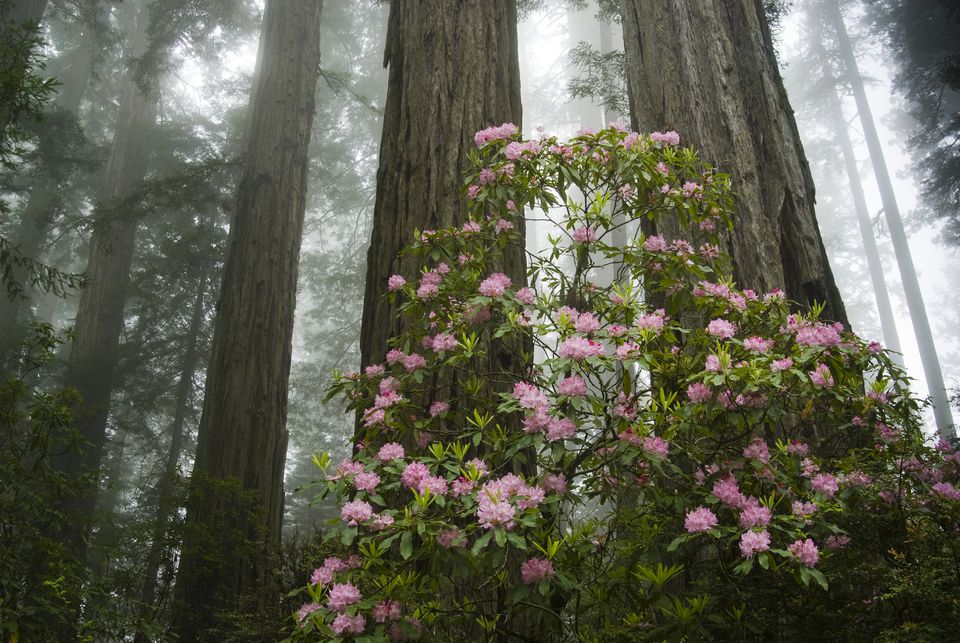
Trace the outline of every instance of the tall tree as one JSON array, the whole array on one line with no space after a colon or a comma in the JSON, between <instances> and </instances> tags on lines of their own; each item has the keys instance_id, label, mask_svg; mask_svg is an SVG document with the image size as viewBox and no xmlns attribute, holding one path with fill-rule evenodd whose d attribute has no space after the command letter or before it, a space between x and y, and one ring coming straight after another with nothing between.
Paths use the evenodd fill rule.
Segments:
<instances>
[{"instance_id":1,"label":"tall tree","mask_svg":"<svg viewBox=\"0 0 960 643\"><path fill-rule=\"evenodd\" d=\"M148 77L138 77L134 64L129 70L121 98L110 155L105 171L104 184L91 238L87 271L89 282L81 294L76 321L76 335L69 357L66 382L80 393L84 406L77 414L77 425L82 441L79 451L65 453L58 458L59 465L65 472L90 474L94 480L98 479L106 437L106 426L123 321L123 310L135 240L137 220L124 209L124 203L139 187L146 173L149 153L143 133L155 125L160 88ZM65 524L66 538L81 558L86 549L86 531L95 502L94 493L80 493L65 509L76 517ZM145 4L140 8L136 31L131 40L129 50L135 60L147 47L148 8Z\"/></svg>"},{"instance_id":2,"label":"tall tree","mask_svg":"<svg viewBox=\"0 0 960 643\"><path fill-rule=\"evenodd\" d=\"M826 6L836 36L838 48L845 67L847 81L852 89L881 197L884 212L887 219L908 306L919 350L925 378L932 401L938 434L945 439L955 435L953 421L938 357L910 249L900 214L895 192L886 165L885 158L853 50L837 0L826 0Z\"/></svg>"},{"instance_id":3,"label":"tall tree","mask_svg":"<svg viewBox=\"0 0 960 643\"><path fill-rule=\"evenodd\" d=\"M400 250L412 240L414 231L460 225L467 220L461 179L469 164L467 153L474 147L473 134L485 126L510 122L519 125L522 117L516 23L517 13L515 0L466 0L458 3L441 0L395 0L391 3L384 65L390 68L381 145L372 233L368 256L361 335L361 362L364 367L384 360L389 338L399 335L403 329L396 304L385 297L390 274L415 274L420 267L412 256L399 257ZM501 270L519 284L525 277L523 249L509 248Z\"/></svg>"},{"instance_id":4,"label":"tall tree","mask_svg":"<svg viewBox=\"0 0 960 643\"><path fill-rule=\"evenodd\" d=\"M307 154L314 114L314 97L320 60L319 38L322 3L317 0L267 0L247 121L244 165L238 189L218 309L187 514L187 523L175 592L174 628L182 641L203 640L222 611L239 609L241 599L253 597L261 613L269 612L275 597L270 549L278 544L283 512L283 478L287 441L287 392L300 246L303 226L308 165Z\"/></svg>"},{"instance_id":5,"label":"tall tree","mask_svg":"<svg viewBox=\"0 0 960 643\"><path fill-rule=\"evenodd\" d=\"M907 110L913 118L907 143L918 159L912 166L914 173L922 182L921 200L930 208L932 215L947 220L944 236L950 243L960 245L960 109L960 4L953 0L871 0L865 4L874 27L886 37L889 52L897 68L894 78L894 85L907 101Z\"/></svg>"},{"instance_id":6,"label":"tall tree","mask_svg":"<svg viewBox=\"0 0 960 643\"><path fill-rule=\"evenodd\" d=\"M759 0L624 0L623 21L627 76L633 127L647 130L676 129L687 143L699 149L703 159L730 173L737 198L735 231L726 243L734 262L734 275L740 287L764 291L774 287L783 288L791 298L807 304L817 301L826 305L825 317L846 323L847 317L827 259L814 211L814 188L791 109L780 77L763 3ZM676 237L679 229L658 223L660 233Z\"/></svg>"}]
</instances>

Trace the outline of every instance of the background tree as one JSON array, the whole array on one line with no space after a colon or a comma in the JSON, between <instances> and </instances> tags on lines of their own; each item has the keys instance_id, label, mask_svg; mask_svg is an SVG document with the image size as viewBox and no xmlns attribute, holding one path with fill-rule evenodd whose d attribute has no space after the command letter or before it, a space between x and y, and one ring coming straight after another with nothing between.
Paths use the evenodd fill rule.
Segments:
<instances>
[{"instance_id":1,"label":"background tree","mask_svg":"<svg viewBox=\"0 0 960 643\"><path fill-rule=\"evenodd\" d=\"M243 172L239 183L220 298L188 507L187 523L177 581L174 628L182 641L194 641L209 636L223 610L239 609L242 597L252 598L263 616L275 609L272 550L279 542L283 508L283 476L287 442L287 392L299 256L306 199L307 153L314 113L314 96L320 60L319 38L322 3L312 0L271 0L266 4L247 126Z\"/></svg>"},{"instance_id":2,"label":"background tree","mask_svg":"<svg viewBox=\"0 0 960 643\"><path fill-rule=\"evenodd\" d=\"M911 318L920 352L925 377L931 396L938 434L945 439L955 435L952 418L938 357L908 242L900 215L899 208L857 64L837 0L825 0L825 5L846 74L845 80L850 84L857 107L879 188L885 216L889 225Z\"/></svg>"},{"instance_id":3,"label":"background tree","mask_svg":"<svg viewBox=\"0 0 960 643\"><path fill-rule=\"evenodd\" d=\"M874 31L884 36L887 50L896 66L894 86L907 102L907 110L912 119L908 132L908 146L918 159L913 168L923 187L921 197L933 217L945 220L944 238L954 245L960 243L960 92L960 6L949 0L870 0L864 3Z\"/></svg>"},{"instance_id":4,"label":"background tree","mask_svg":"<svg viewBox=\"0 0 960 643\"><path fill-rule=\"evenodd\" d=\"M738 224L727 245L734 262L734 276L739 286L764 291L777 287L785 289L790 297L808 305L814 301L826 304L826 317L847 323L847 317L828 262L814 212L814 188L778 68L763 5L753 0L726 2L675 2L630 0L622 5L627 77L633 127L642 131L672 129L680 132L685 141L699 150L706 161L730 171L738 201L736 217ZM660 223L656 231L672 238L678 231Z\"/></svg>"},{"instance_id":5,"label":"background tree","mask_svg":"<svg viewBox=\"0 0 960 643\"><path fill-rule=\"evenodd\" d=\"M125 207L125 201L134 194L146 174L149 152L143 136L155 123L159 92L155 79L138 78L136 67L130 67L120 103L110 156L106 166L86 271L89 281L81 294L76 324L76 335L70 353L65 382L78 391L83 405L76 417L81 438L80 450L57 458L58 465L67 473L89 475L97 486L106 438L106 425L123 321L123 309L135 243L137 221ZM95 503L95 493L77 494L65 507L66 512L75 517L64 525L64 537L80 559L85 557L89 522ZM148 6L141 4L136 30L129 41L129 55L135 59L147 50Z\"/></svg>"}]
</instances>

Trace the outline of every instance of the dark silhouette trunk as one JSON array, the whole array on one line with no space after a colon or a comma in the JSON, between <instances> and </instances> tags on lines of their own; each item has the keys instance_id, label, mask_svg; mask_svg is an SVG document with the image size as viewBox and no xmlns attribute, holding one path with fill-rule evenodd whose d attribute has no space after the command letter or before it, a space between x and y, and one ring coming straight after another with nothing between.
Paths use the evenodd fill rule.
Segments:
<instances>
[{"instance_id":1,"label":"dark silhouette trunk","mask_svg":"<svg viewBox=\"0 0 960 643\"><path fill-rule=\"evenodd\" d=\"M185 424L199 359L198 343L204 315L209 265L205 260L200 267L199 283L193 306L181 372L177 387L174 418L170 431L170 443L165 463L157 484L157 508L153 524L151 543L140 593L140 619L151 620L156 612L155 600L157 596L158 576L161 566L170 564L167 536L171 518L177 507L175 493L179 462L182 455L185 430ZM135 639L135 643L150 643L142 632Z\"/></svg>"},{"instance_id":2,"label":"dark silhouette trunk","mask_svg":"<svg viewBox=\"0 0 960 643\"><path fill-rule=\"evenodd\" d=\"M322 4L317 0L268 0L265 8L254 85L250 101L245 142L245 161L239 184L217 314L189 500L175 596L174 628L181 641L203 640L217 623L219 613L228 610L256 610L265 624L276 609L278 588L274 581L271 555L279 540L283 509L283 477L287 443L286 414L298 265L305 208L309 142L314 113L314 96L320 60L319 36Z\"/></svg>"},{"instance_id":3,"label":"dark silhouette trunk","mask_svg":"<svg viewBox=\"0 0 960 643\"><path fill-rule=\"evenodd\" d=\"M883 205L919 350L925 378L932 401L938 435L944 439L950 439L956 434L938 357L909 246L880 142L854 54L839 7L835 0L827 0L826 4L846 72L846 79L852 89Z\"/></svg>"},{"instance_id":4,"label":"dark silhouette trunk","mask_svg":"<svg viewBox=\"0 0 960 643\"><path fill-rule=\"evenodd\" d=\"M703 159L730 173L737 198L735 229L726 242L726 250L732 255L737 286L763 292L777 287L802 304L824 303L826 318L847 323L847 317L827 259L814 212L814 186L777 64L761 0L624 0L623 21L628 87L633 127L646 131L674 129L680 133L683 144L697 148ZM658 220L656 231L671 239L681 235L677 225Z\"/></svg>"},{"instance_id":5,"label":"dark silhouette trunk","mask_svg":"<svg viewBox=\"0 0 960 643\"><path fill-rule=\"evenodd\" d=\"M130 69L124 88L110 155L105 171L104 185L92 234L87 268L88 284L81 293L75 327L76 334L68 362L66 382L80 393L83 405L76 413L76 424L81 440L78 450L68 450L54 458L57 467L69 474L89 476L96 489L106 438L106 425L123 322L123 310L133 252L137 222L124 208L124 201L136 192L145 176L149 151L143 133L154 126L158 99L156 87L140 87L134 80L134 71ZM65 523L65 541L81 561L85 558L87 529L95 504L95 492L83 492L77 494L64 508L70 517ZM147 10L142 8L130 50L138 57L146 48Z\"/></svg>"}]
</instances>

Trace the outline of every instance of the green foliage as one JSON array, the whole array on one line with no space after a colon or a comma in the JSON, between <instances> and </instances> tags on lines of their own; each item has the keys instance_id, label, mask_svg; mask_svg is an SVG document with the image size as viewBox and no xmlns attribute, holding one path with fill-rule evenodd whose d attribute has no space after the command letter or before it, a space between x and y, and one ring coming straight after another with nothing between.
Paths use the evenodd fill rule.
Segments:
<instances>
[{"instance_id":1,"label":"green foliage","mask_svg":"<svg viewBox=\"0 0 960 643\"><path fill-rule=\"evenodd\" d=\"M43 640L56 628L72 618L71 603L84 578L83 567L55 537L57 522L63 519L59 511L60 503L77 492L79 482L52 468L49 458L55 445L64 447L58 436L72 432L72 407L77 401L75 393L68 389L41 390L31 383L39 370L53 360L55 348L64 340L48 325L35 325L33 334L22 345L24 376L5 375L0 385L0 631L4 639Z\"/></svg>"},{"instance_id":2,"label":"green foliage","mask_svg":"<svg viewBox=\"0 0 960 643\"><path fill-rule=\"evenodd\" d=\"M590 98L603 107L605 111L621 114L629 114L629 103L626 91L625 78L625 53L620 50L601 52L593 48L589 43L581 42L569 54L571 64L578 70L577 74L568 81L568 91L573 98Z\"/></svg>"},{"instance_id":3,"label":"green foliage","mask_svg":"<svg viewBox=\"0 0 960 643\"><path fill-rule=\"evenodd\" d=\"M19 145L22 138L21 130L15 125L19 118L39 118L46 103L54 91L57 83L52 79L44 79L40 74L44 67L44 59L39 51L43 44L34 25L6 24L0 24L0 120L0 127L4 128L0 133L0 166L12 167L23 152Z\"/></svg>"},{"instance_id":4,"label":"green foliage","mask_svg":"<svg viewBox=\"0 0 960 643\"><path fill-rule=\"evenodd\" d=\"M729 280L729 259L718 252L717 235L728 226L732 202L728 177L700 163L673 133L642 136L613 128L561 143L553 139L519 142L506 125L478 136L477 168L467 178L471 221L461 228L422 232L408 250L423 262L419 283L394 276L391 288L413 324L380 366L340 377L332 389L362 413L367 443L353 458L332 467L323 455L313 459L324 475L319 485L342 502L340 519L325 538L330 551L345 546L353 555L326 559L311 577L292 639L380 641L390 636L439 640L524 636L545 640L799 639L815 627L860 637L867 630L864 591L897 606L869 622L872 636L906 628L945 633L931 611L912 605L908 579L923 578L945 588L957 517L959 456L952 446L924 447L918 403L909 396L903 374L879 348L818 319L819 309L793 314L781 293L738 291ZM557 226L546 254L528 257L530 289L490 271L507 245L521 242L512 222L525 207ZM531 340L544 358L531 372L506 372L483 359L496 337ZM622 245L611 242L642 218L677 217L688 230L688 240L637 236ZM922 533L927 558L895 557ZM641 291L663 303L657 311L639 297Z\"/></svg>"},{"instance_id":5,"label":"green foliage","mask_svg":"<svg viewBox=\"0 0 960 643\"><path fill-rule=\"evenodd\" d=\"M63 272L55 268L34 260L21 254L7 239L0 237L0 283L5 291L6 297L12 299L25 296L26 287L37 289L59 296L63 296L69 291L78 289L83 286L85 279L84 274ZM23 272L29 276L29 283L25 284L15 278L15 271Z\"/></svg>"}]
</instances>

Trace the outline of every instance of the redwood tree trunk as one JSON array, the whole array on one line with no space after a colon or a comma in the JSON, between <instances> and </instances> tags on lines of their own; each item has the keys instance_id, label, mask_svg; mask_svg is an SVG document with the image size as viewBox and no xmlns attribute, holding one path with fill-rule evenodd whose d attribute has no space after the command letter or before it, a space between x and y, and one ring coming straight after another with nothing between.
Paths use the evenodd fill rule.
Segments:
<instances>
[{"instance_id":1,"label":"redwood tree trunk","mask_svg":"<svg viewBox=\"0 0 960 643\"><path fill-rule=\"evenodd\" d=\"M389 339L405 330L396 305L387 300L387 279L391 274L415 275L421 266L412 256L398 257L400 249L412 242L414 231L460 225L466 221L466 206L462 191L462 176L468 165L467 151L475 147L473 136L482 127L511 121L519 126L522 118L516 24L515 0L393 0L390 9L385 59L390 72L380 152L372 235L368 255L360 345L362 366L384 361ZM502 270L518 284L525 279L525 259L521 248L509 248Z\"/></svg>"},{"instance_id":2,"label":"redwood tree trunk","mask_svg":"<svg viewBox=\"0 0 960 643\"><path fill-rule=\"evenodd\" d=\"M245 162L239 185L218 309L187 514L187 522L175 593L174 626L182 642L197 640L216 621L219 610L238 609L241 599L253 597L264 613L277 603L269 552L279 541L283 509L283 478L287 441L287 397L299 256L305 208L309 144L314 112L314 96L320 60L319 36L322 3L317 0L268 0L265 8L256 72L247 121Z\"/></svg>"},{"instance_id":3,"label":"redwood tree trunk","mask_svg":"<svg viewBox=\"0 0 960 643\"><path fill-rule=\"evenodd\" d=\"M726 245L734 260L734 274L739 286L763 292L777 286L803 305L816 301L826 304L825 317L847 323L845 310L833 278L814 213L814 187L777 64L761 0L623 0L623 22L629 93L633 127L647 131L676 129L685 143L699 149L702 158L732 175L733 189L738 195L734 230ZM677 225L659 220L657 231L671 238L680 235Z\"/></svg>"},{"instance_id":4,"label":"redwood tree trunk","mask_svg":"<svg viewBox=\"0 0 960 643\"><path fill-rule=\"evenodd\" d=\"M159 95L155 87L142 87L136 83L131 69L124 87L110 155L105 172L104 186L90 243L90 253L86 271L89 281L81 293L75 327L76 335L69 357L66 382L81 394L83 406L77 413L77 428L81 436L80 452L66 452L57 458L57 465L70 474L89 474L97 481L106 438L106 424L123 322L123 310L133 253L137 221L122 209L122 203L136 191L146 172L149 151L144 141L144 131L154 126ZM66 508L75 517L66 524L67 541L82 561L86 551L85 534L95 502L95 493L79 493ZM148 11L142 8L131 50L138 57L146 48Z\"/></svg>"}]
</instances>

